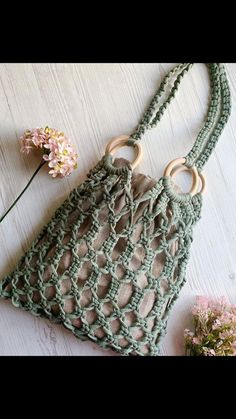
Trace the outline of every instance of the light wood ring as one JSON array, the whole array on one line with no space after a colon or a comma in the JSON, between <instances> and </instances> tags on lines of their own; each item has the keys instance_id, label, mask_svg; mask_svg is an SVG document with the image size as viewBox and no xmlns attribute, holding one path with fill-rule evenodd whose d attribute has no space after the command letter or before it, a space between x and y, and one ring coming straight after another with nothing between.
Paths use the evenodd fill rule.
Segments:
<instances>
[{"instance_id":1,"label":"light wood ring","mask_svg":"<svg viewBox=\"0 0 236 419\"><path fill-rule=\"evenodd\" d=\"M193 178L191 189L190 188L189 194L194 195L197 193L198 189L199 181L198 172L196 168L196 167L187 168L187 166L185 166L185 162L186 162L185 158L177 158L169 163L166 168L164 172L164 176L168 176L172 177L175 174L177 174L176 170L176 166L182 165L188 170L192 172ZM175 169L174 174L172 171Z\"/></svg>"},{"instance_id":2,"label":"light wood ring","mask_svg":"<svg viewBox=\"0 0 236 419\"><path fill-rule=\"evenodd\" d=\"M199 176L201 180L202 185L200 193L204 194L203 193L205 192L206 188L206 180L205 176L201 173L199 173Z\"/></svg>"},{"instance_id":3,"label":"light wood ring","mask_svg":"<svg viewBox=\"0 0 236 419\"><path fill-rule=\"evenodd\" d=\"M201 173L198 172L198 176L201 180L201 189L198 193L204 194L203 193L205 192L206 188L206 180L205 176ZM173 177L180 173L184 171L189 171L189 168L185 166L178 166L180 167L176 167L172 172L171 176Z\"/></svg>"},{"instance_id":4,"label":"light wood ring","mask_svg":"<svg viewBox=\"0 0 236 419\"><path fill-rule=\"evenodd\" d=\"M107 145L105 151L106 154L112 154L112 155L116 152L121 148L127 145L128 145L129 136L127 135L122 135L112 139ZM138 164L139 164L142 158L143 153L142 150L140 143L137 142L133 144L133 146L137 154L135 160L131 163L130 163L133 170Z\"/></svg>"}]
</instances>

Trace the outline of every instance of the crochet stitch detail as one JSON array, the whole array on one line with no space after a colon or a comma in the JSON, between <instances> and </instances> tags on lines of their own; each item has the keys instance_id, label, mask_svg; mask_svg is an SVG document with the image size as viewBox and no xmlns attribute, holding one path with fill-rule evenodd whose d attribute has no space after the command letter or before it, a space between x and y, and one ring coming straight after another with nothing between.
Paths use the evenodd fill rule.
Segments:
<instances>
[{"instance_id":1,"label":"crochet stitch detail","mask_svg":"<svg viewBox=\"0 0 236 419\"><path fill-rule=\"evenodd\" d=\"M14 273L4 280L2 296L11 299L14 305L30 311L36 315L46 317L61 323L79 337L84 339L89 338L105 348L110 347L123 354L155 355L159 353L158 345L161 336L165 333L167 314L185 281L185 270L192 238L192 227L200 217L201 195L196 195L181 203L172 200L168 192L170 187L163 177L158 182L146 176L133 173L127 161L115 159L114 168L118 172L111 175L106 155L90 173L87 180L72 192L66 201L56 212L54 217L44 229L23 258ZM123 162L122 171L115 168Z\"/></svg>"}]
</instances>

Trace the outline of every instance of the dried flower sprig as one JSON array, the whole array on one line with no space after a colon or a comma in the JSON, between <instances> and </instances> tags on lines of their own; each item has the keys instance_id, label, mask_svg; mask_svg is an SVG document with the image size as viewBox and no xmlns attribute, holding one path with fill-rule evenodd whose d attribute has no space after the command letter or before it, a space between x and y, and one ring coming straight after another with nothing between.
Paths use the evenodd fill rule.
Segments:
<instances>
[{"instance_id":1,"label":"dried flower sprig","mask_svg":"<svg viewBox=\"0 0 236 419\"><path fill-rule=\"evenodd\" d=\"M38 128L31 130L25 131L24 135L20 138L21 146L21 151L28 154L33 148L41 149L43 153L42 160L47 161L50 169L49 173L52 177L61 176L61 177L70 175L73 170L77 168L77 160L78 156L75 150L71 144L69 140L64 134L64 133L48 127L44 128Z\"/></svg>"},{"instance_id":2,"label":"dried flower sprig","mask_svg":"<svg viewBox=\"0 0 236 419\"><path fill-rule=\"evenodd\" d=\"M186 355L195 356L236 356L236 306L231 305L224 297L214 300L207 297L199 296L192 310L195 331L191 332L188 328L184 331Z\"/></svg>"},{"instance_id":3,"label":"dried flower sprig","mask_svg":"<svg viewBox=\"0 0 236 419\"><path fill-rule=\"evenodd\" d=\"M74 148L67 137L65 136L63 132L47 127L43 128L37 128L30 130L26 130L20 138L20 151L29 155L32 149L40 149L42 157L39 165L25 187L10 207L0 219L0 224L6 216L15 205L29 186L41 168L47 162L50 169L49 173L54 178L58 176L62 177L70 175L73 170L77 168L77 160L78 156Z\"/></svg>"}]
</instances>

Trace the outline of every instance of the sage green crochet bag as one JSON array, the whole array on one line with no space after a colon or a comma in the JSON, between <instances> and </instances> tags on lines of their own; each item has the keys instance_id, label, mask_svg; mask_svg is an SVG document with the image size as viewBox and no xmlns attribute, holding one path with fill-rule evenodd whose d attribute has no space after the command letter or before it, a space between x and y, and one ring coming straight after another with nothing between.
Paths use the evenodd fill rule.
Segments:
<instances>
[{"instance_id":1,"label":"sage green crochet bag","mask_svg":"<svg viewBox=\"0 0 236 419\"><path fill-rule=\"evenodd\" d=\"M192 229L200 217L202 202L202 191L206 185L201 170L209 157L228 119L230 112L230 92L223 64L208 64L211 83L211 98L206 119L193 147L186 158L177 160L168 165L163 176L158 181L133 171L133 166L138 162L141 150L139 141L148 129L156 126L175 93L183 76L193 64L179 64L165 77L135 132L128 137L121 136L109 143L105 155L80 186L74 189L33 243L29 251L23 256L14 272L0 282L0 295L11 300L15 306L62 324L81 339L90 339L105 348L111 348L125 355L158 355L160 339L165 333L168 314L185 281L185 272L192 240ZM193 185L190 193L183 194L175 188L172 178L179 170L190 170L193 176ZM113 159L113 153L124 144L132 145L139 154L133 165L123 159Z\"/></svg>"}]
</instances>

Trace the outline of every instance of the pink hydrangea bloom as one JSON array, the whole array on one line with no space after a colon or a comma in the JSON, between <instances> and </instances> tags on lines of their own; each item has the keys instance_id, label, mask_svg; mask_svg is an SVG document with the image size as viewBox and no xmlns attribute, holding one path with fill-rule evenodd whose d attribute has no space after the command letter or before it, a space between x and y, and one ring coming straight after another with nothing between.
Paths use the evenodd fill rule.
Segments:
<instances>
[{"instance_id":1,"label":"pink hydrangea bloom","mask_svg":"<svg viewBox=\"0 0 236 419\"><path fill-rule=\"evenodd\" d=\"M73 170L77 168L77 160L78 156L74 148L67 137L64 134L64 133L48 127L44 128L38 128L30 130L25 131L24 135L20 138L21 146L21 151L28 154L33 148L41 149L43 152L43 160L48 162L48 165L50 169L49 173L54 177L59 176L63 177L71 174Z\"/></svg>"},{"instance_id":2,"label":"pink hydrangea bloom","mask_svg":"<svg viewBox=\"0 0 236 419\"><path fill-rule=\"evenodd\" d=\"M44 144L46 144L49 138L49 134L46 133L43 128L36 128L31 131L32 138L32 142L36 147L43 148Z\"/></svg>"}]
</instances>

